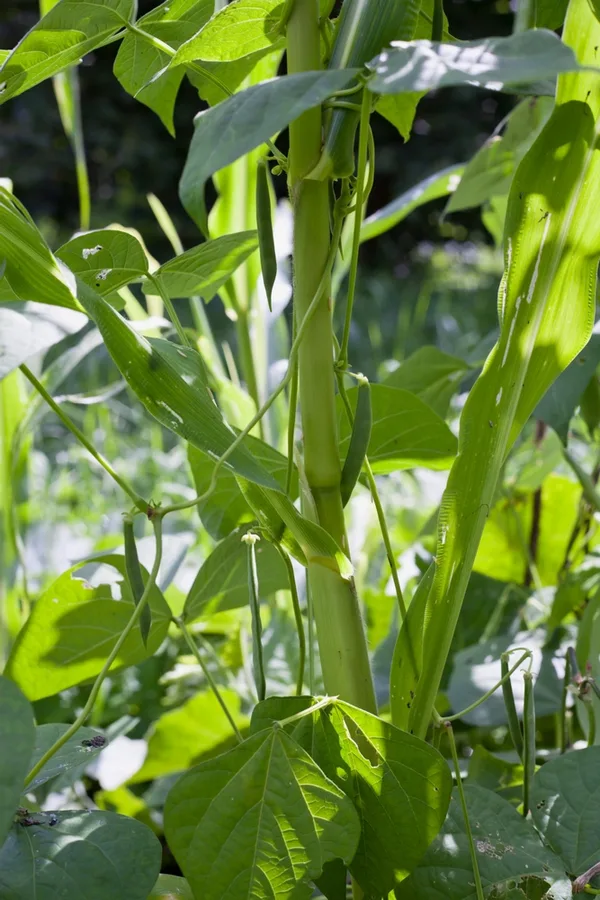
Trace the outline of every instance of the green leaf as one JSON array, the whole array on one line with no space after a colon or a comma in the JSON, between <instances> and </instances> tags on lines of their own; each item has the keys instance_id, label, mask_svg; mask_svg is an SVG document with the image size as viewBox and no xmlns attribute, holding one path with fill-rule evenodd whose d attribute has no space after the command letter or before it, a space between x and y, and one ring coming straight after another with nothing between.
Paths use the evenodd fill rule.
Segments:
<instances>
[{"instance_id":1,"label":"green leaf","mask_svg":"<svg viewBox=\"0 0 600 900\"><path fill-rule=\"evenodd\" d=\"M174 135L173 115L176 98L185 73L184 69L164 71L172 58L156 47L138 33L126 32L116 57L113 72L125 90L156 113L170 133ZM214 0L167 0L140 18L136 24L140 29L176 49L195 34L207 22L214 10ZM153 80L158 73L164 72L157 80Z\"/></svg>"},{"instance_id":2,"label":"green leaf","mask_svg":"<svg viewBox=\"0 0 600 900\"><path fill-rule=\"evenodd\" d=\"M556 30L562 27L567 9L568 4L568 0L536 0L534 5L535 15L535 27Z\"/></svg>"},{"instance_id":3,"label":"green leaf","mask_svg":"<svg viewBox=\"0 0 600 900\"><path fill-rule=\"evenodd\" d=\"M520 805L522 801L523 767L520 763L512 763L491 753L481 745L476 745L469 760L467 783L475 785L495 792L515 806Z\"/></svg>"},{"instance_id":4,"label":"green leaf","mask_svg":"<svg viewBox=\"0 0 600 900\"><path fill-rule=\"evenodd\" d=\"M148 753L141 769L130 779L130 783L139 783L186 770L201 760L214 757L230 747L235 741L231 726L212 691L198 692L181 706L165 713L154 723L148 736ZM247 728L248 720L240 711L240 695L231 690L219 688L221 696L239 729Z\"/></svg>"},{"instance_id":5,"label":"green leaf","mask_svg":"<svg viewBox=\"0 0 600 900\"><path fill-rule=\"evenodd\" d=\"M86 324L86 317L78 313L35 303L13 304L8 307L0 307L0 380L31 357L46 350L67 336L76 332Z\"/></svg>"},{"instance_id":6,"label":"green leaf","mask_svg":"<svg viewBox=\"0 0 600 900\"><path fill-rule=\"evenodd\" d=\"M310 753L323 770L353 801L361 822L361 835L356 854L348 867L367 896L385 897L415 866L443 824L449 804L452 780L447 763L435 749L377 717L341 701L337 701L300 721L292 734Z\"/></svg>"},{"instance_id":7,"label":"green leaf","mask_svg":"<svg viewBox=\"0 0 600 900\"><path fill-rule=\"evenodd\" d=\"M69 687L90 681L98 674L132 614L134 606L125 575L125 562L123 556L111 555L94 558L93 563L104 563L119 574L100 572L112 576L112 583L102 583L95 587L75 575L77 570L90 562L80 563L61 575L39 598L18 636L6 666L6 675L18 684L31 701L50 696ZM165 638L171 617L170 611L159 589L155 585L150 593L149 602L152 612L152 625L146 648L137 628L129 635L110 671L136 664L153 655ZM148 578L147 571L143 570L144 579Z\"/></svg>"},{"instance_id":8,"label":"green leaf","mask_svg":"<svg viewBox=\"0 0 600 900\"><path fill-rule=\"evenodd\" d=\"M395 127L405 142L409 140L415 116L418 103L423 93L405 93L394 95L390 94L379 96L374 109Z\"/></svg>"},{"instance_id":9,"label":"green leaf","mask_svg":"<svg viewBox=\"0 0 600 900\"><path fill-rule=\"evenodd\" d=\"M540 28L534 31L530 30L507 37L489 38L457 43L437 43L427 40L395 43L393 47L374 59L369 65L375 72L368 84L371 91L381 94L436 90L440 88L467 84L500 91L506 85L521 85L554 77L558 73L575 71L581 69L573 50L561 41L557 34Z\"/></svg>"},{"instance_id":10,"label":"green leaf","mask_svg":"<svg viewBox=\"0 0 600 900\"><path fill-rule=\"evenodd\" d=\"M272 696L256 704L252 712L250 727L250 734L256 734L271 727L274 723L295 715L311 706L315 702L312 696L292 696L286 697ZM297 723L290 723L284 726L288 734L293 731Z\"/></svg>"},{"instance_id":11,"label":"green leaf","mask_svg":"<svg viewBox=\"0 0 600 900\"><path fill-rule=\"evenodd\" d=\"M135 0L60 0L21 40L4 62L0 70L0 104L21 93L79 61L86 54L105 43L134 16Z\"/></svg>"},{"instance_id":12,"label":"green leaf","mask_svg":"<svg viewBox=\"0 0 600 900\"><path fill-rule=\"evenodd\" d=\"M373 423L368 451L368 456L374 472L384 474L403 469L420 466L432 469L449 469L456 452L456 439L444 421L416 395L406 390L375 384L371 389ZM345 457L350 439L350 428L341 402L338 397L337 404L341 459ZM356 407L358 388L347 391L352 408Z\"/></svg>"},{"instance_id":13,"label":"green leaf","mask_svg":"<svg viewBox=\"0 0 600 900\"><path fill-rule=\"evenodd\" d=\"M27 791L33 791L38 787L55 777L64 775L69 770L87 766L101 751L107 744L102 734L96 729L83 727L78 730L50 759L27 786ZM67 730L70 726L58 723L48 723L35 727L35 744L29 764L29 769L33 768L42 757Z\"/></svg>"},{"instance_id":14,"label":"green leaf","mask_svg":"<svg viewBox=\"0 0 600 900\"><path fill-rule=\"evenodd\" d=\"M97 324L109 353L132 389L146 408L160 423L205 452L214 459L218 459L234 441L235 434L223 419L208 389L203 363L197 351L159 339L147 339L139 334L101 297L80 284L79 296L87 311ZM278 490L278 484L253 458L250 452L243 445L236 448L224 464L249 479Z\"/></svg>"},{"instance_id":15,"label":"green leaf","mask_svg":"<svg viewBox=\"0 0 600 900\"><path fill-rule=\"evenodd\" d=\"M227 235L206 242L185 252L162 265L152 274L161 284L169 297L185 297L199 296L208 301L212 298L240 265L257 249L258 243L256 231L247 231ZM152 281L145 281L144 288L145 293L156 293Z\"/></svg>"},{"instance_id":16,"label":"green leaf","mask_svg":"<svg viewBox=\"0 0 600 900\"><path fill-rule=\"evenodd\" d=\"M199 33L181 46L172 61L171 67L195 60L219 62L228 62L240 59L259 51L268 51L276 44L283 42L283 34L280 25L285 0L234 0L230 4L219 11L202 29Z\"/></svg>"},{"instance_id":17,"label":"green leaf","mask_svg":"<svg viewBox=\"0 0 600 900\"><path fill-rule=\"evenodd\" d=\"M35 824L14 824L6 841L0 850L0 895L11 900L57 900L64 897L78 897L90 900L138 900L146 900L158 876L161 860L161 845L149 828L133 819L108 812L87 810L31 814Z\"/></svg>"},{"instance_id":18,"label":"green leaf","mask_svg":"<svg viewBox=\"0 0 600 900\"><path fill-rule=\"evenodd\" d=\"M180 900L194 900L189 884L184 878L172 875L160 874L147 900Z\"/></svg>"},{"instance_id":19,"label":"green leaf","mask_svg":"<svg viewBox=\"0 0 600 900\"><path fill-rule=\"evenodd\" d=\"M205 234L208 230L204 193L204 186L212 175L272 137L307 110L320 104L333 93L346 87L357 73L357 70L306 72L273 79L264 83L252 86L196 116L194 133L179 188L181 202Z\"/></svg>"},{"instance_id":20,"label":"green leaf","mask_svg":"<svg viewBox=\"0 0 600 900\"><path fill-rule=\"evenodd\" d=\"M490 138L468 163L456 191L451 196L445 208L445 214L482 205L493 196L507 193L516 167L536 138L552 111L553 101L548 98L526 98L510 114L505 132L502 136L496 134Z\"/></svg>"},{"instance_id":21,"label":"green leaf","mask_svg":"<svg viewBox=\"0 0 600 900\"><path fill-rule=\"evenodd\" d=\"M5 264L4 271L0 266L0 302L13 301L32 301L81 310L73 291L75 285L72 277L59 263L51 252L27 211L6 189L0 186L0 258Z\"/></svg>"},{"instance_id":22,"label":"green leaf","mask_svg":"<svg viewBox=\"0 0 600 900\"><path fill-rule=\"evenodd\" d=\"M600 334L592 334L589 341L572 362L550 387L537 406L533 414L534 418L539 419L555 430L564 445L568 443L568 431L570 422L585 390L600 363Z\"/></svg>"},{"instance_id":23,"label":"green leaf","mask_svg":"<svg viewBox=\"0 0 600 900\"><path fill-rule=\"evenodd\" d=\"M138 280L148 273L148 261L143 247L133 235L123 231L114 229L105 229L87 232L77 236L60 247L56 254L82 282L95 289L98 294L105 296L134 281Z\"/></svg>"},{"instance_id":24,"label":"green leaf","mask_svg":"<svg viewBox=\"0 0 600 900\"><path fill-rule=\"evenodd\" d=\"M30 766L30 760L34 744L34 729L33 712L30 705L18 687L5 677L0 676L0 847L8 833L23 790L23 785Z\"/></svg>"},{"instance_id":25,"label":"green leaf","mask_svg":"<svg viewBox=\"0 0 600 900\"><path fill-rule=\"evenodd\" d=\"M423 346L418 349L387 376L383 383L390 387L399 388L414 393L441 417L446 417L451 399L457 391L466 374L471 367L463 360L445 353L433 346Z\"/></svg>"},{"instance_id":26,"label":"green leaf","mask_svg":"<svg viewBox=\"0 0 600 900\"><path fill-rule=\"evenodd\" d=\"M411 722L416 734L425 733L482 531L494 499L499 475L512 445L548 387L579 353L589 339L594 321L597 266L600 253L600 231L595 211L600 203L600 155L589 148L597 146L594 119L600 108L596 76L586 73L559 77L556 108L537 140L520 164L512 182L505 229L505 272L499 295L501 334L465 404L460 422L460 452L449 476L439 518L436 573L428 607L428 624L425 645L428 650ZM585 0L573 0L563 37L574 46L582 62L593 62L593 46L600 43L600 23L593 21ZM580 100L587 96L594 109Z\"/></svg>"},{"instance_id":27,"label":"green leaf","mask_svg":"<svg viewBox=\"0 0 600 900\"><path fill-rule=\"evenodd\" d=\"M493 886L525 877L538 876L542 878L563 873L560 861L543 846L533 827L506 801L493 792L477 786L466 785L464 790L484 893L488 894ZM413 900L418 897L439 898L446 900L477 900L465 824L456 788L452 795L448 816L440 833L414 872L396 890L396 900Z\"/></svg>"},{"instance_id":28,"label":"green leaf","mask_svg":"<svg viewBox=\"0 0 600 900\"><path fill-rule=\"evenodd\" d=\"M206 900L222 900L226 897L310 898L312 891L307 881L319 876L326 862L339 857L347 861L353 857L359 836L358 818L352 805L341 790L324 775L310 757L282 729L261 732L215 760L204 763L184 775L170 792L165 808L165 833L170 846L195 895Z\"/></svg>"},{"instance_id":29,"label":"green leaf","mask_svg":"<svg viewBox=\"0 0 600 900\"><path fill-rule=\"evenodd\" d=\"M216 546L203 563L189 591L183 612L183 617L186 622L192 622L203 616L210 616L217 612L244 606L248 603L247 549L241 538L252 528L247 525L235 530ZM266 540L261 540L256 547L256 554L260 592L262 597L266 597L278 590L289 589L287 569L275 547Z\"/></svg>"}]
</instances>

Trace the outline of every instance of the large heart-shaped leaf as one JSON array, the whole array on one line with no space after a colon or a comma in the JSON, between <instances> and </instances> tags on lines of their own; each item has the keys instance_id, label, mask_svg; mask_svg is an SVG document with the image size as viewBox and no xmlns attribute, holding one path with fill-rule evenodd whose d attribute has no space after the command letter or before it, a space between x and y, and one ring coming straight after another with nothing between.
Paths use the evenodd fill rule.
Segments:
<instances>
[{"instance_id":1,"label":"large heart-shaped leaf","mask_svg":"<svg viewBox=\"0 0 600 900\"><path fill-rule=\"evenodd\" d=\"M600 745L562 755L550 761L539 769L534 778L531 805L533 820L543 838L556 853L560 855L568 872L573 875L581 875L599 861L600 833Z\"/></svg>"},{"instance_id":2,"label":"large heart-shaped leaf","mask_svg":"<svg viewBox=\"0 0 600 900\"><path fill-rule=\"evenodd\" d=\"M21 40L4 61L0 69L0 104L34 86L80 60L85 55L108 40L134 16L135 0L60 0Z\"/></svg>"},{"instance_id":3,"label":"large heart-shaped leaf","mask_svg":"<svg viewBox=\"0 0 600 900\"><path fill-rule=\"evenodd\" d=\"M123 231L114 229L105 229L87 232L77 236L62 246L56 254L82 282L94 288L102 296L108 295L119 288L139 279L148 273L148 261L143 247L133 235Z\"/></svg>"},{"instance_id":4,"label":"large heart-shaped leaf","mask_svg":"<svg viewBox=\"0 0 600 900\"><path fill-rule=\"evenodd\" d=\"M489 38L457 43L438 43L427 40L407 42L398 41L369 64L375 73L369 83L369 89L376 93L401 93L407 91L429 91L444 87L468 84L499 91L506 85L519 85L555 77L558 73L574 71L581 68L572 49L561 41L553 32L542 29L525 31L507 37Z\"/></svg>"},{"instance_id":5,"label":"large heart-shaped leaf","mask_svg":"<svg viewBox=\"0 0 600 900\"><path fill-rule=\"evenodd\" d=\"M377 717L338 700L301 721L292 734L311 754L326 774L346 792L356 807L361 823L361 835L356 854L349 868L367 897L387 896L394 886L411 872L441 827L447 812L451 789L451 776L447 763L433 747Z\"/></svg>"},{"instance_id":6,"label":"large heart-shaped leaf","mask_svg":"<svg viewBox=\"0 0 600 900\"><path fill-rule=\"evenodd\" d=\"M469 819L475 843L478 866L485 895L489 894L493 886L531 876L546 877L564 875L560 860L544 847L533 827L505 800L493 792L480 787L468 785L465 789ZM466 828L457 790L454 789L447 818L439 835L428 850L412 875L396 888L396 900L413 900L426 897L432 900L477 900Z\"/></svg>"},{"instance_id":7,"label":"large heart-shaped leaf","mask_svg":"<svg viewBox=\"0 0 600 900\"><path fill-rule=\"evenodd\" d=\"M5 843L0 850L0 895L11 900L56 900L63 897L102 900L146 900L160 871L161 849L159 841L148 827L134 819L108 812L94 811L60 811L56 813L36 813L14 824Z\"/></svg>"},{"instance_id":8,"label":"large heart-shaped leaf","mask_svg":"<svg viewBox=\"0 0 600 900\"><path fill-rule=\"evenodd\" d=\"M280 25L285 0L234 0L213 17L198 34L181 46L172 61L172 66L196 60L219 62L230 62L260 51L267 51L284 38Z\"/></svg>"},{"instance_id":9,"label":"large heart-shaped leaf","mask_svg":"<svg viewBox=\"0 0 600 900\"><path fill-rule=\"evenodd\" d=\"M331 94L346 87L357 73L357 70L333 70L321 72L308 72L290 75L255 85L198 114L195 119L195 130L180 184L180 195L183 205L205 234L208 230L204 193L204 186L212 175L272 137L307 110L322 103Z\"/></svg>"},{"instance_id":10,"label":"large heart-shaped leaf","mask_svg":"<svg viewBox=\"0 0 600 900\"><path fill-rule=\"evenodd\" d=\"M383 385L371 385L371 396L373 421L368 451L369 459L375 473L386 473L417 466L435 469L448 469L456 453L456 439L442 418L417 396L409 391ZM337 402L341 457L345 458L350 440L351 431L342 401L338 398ZM348 391L348 398L353 408L357 407L358 387Z\"/></svg>"},{"instance_id":11,"label":"large heart-shaped leaf","mask_svg":"<svg viewBox=\"0 0 600 900\"><path fill-rule=\"evenodd\" d=\"M0 847L10 828L14 814L19 802L26 776L29 770L31 756L34 744L34 728L33 713L30 705L19 688L7 678L0 676Z\"/></svg>"},{"instance_id":12,"label":"large heart-shaped leaf","mask_svg":"<svg viewBox=\"0 0 600 900\"><path fill-rule=\"evenodd\" d=\"M125 574L125 559L118 555L110 555L94 559L117 571L107 574L113 581L93 587L75 574L82 564L77 565L60 576L38 599L26 623L20 631L6 666L6 674L20 686L29 699L34 700L53 695L69 687L89 681L98 674L133 612L134 604ZM113 665L113 670L139 663L156 652L166 635L171 617L170 611L159 589L155 585L150 592L149 602L152 614L152 623L146 647L143 642L138 629L134 629L123 645Z\"/></svg>"},{"instance_id":13,"label":"large heart-shaped leaf","mask_svg":"<svg viewBox=\"0 0 600 900\"><path fill-rule=\"evenodd\" d=\"M9 307L0 307L0 380L31 357L41 352L82 328L87 320L84 315L71 310L34 303L13 304Z\"/></svg>"},{"instance_id":14,"label":"large heart-shaped leaf","mask_svg":"<svg viewBox=\"0 0 600 900\"><path fill-rule=\"evenodd\" d=\"M130 386L147 409L159 422L215 459L221 457L234 441L236 435L225 422L210 393L202 360L197 351L159 339L146 339L135 331L104 299L79 282L79 296L87 311L97 324L110 355ZM279 491L279 485L254 459L243 444L236 448L227 459L226 465L245 477Z\"/></svg>"},{"instance_id":15,"label":"large heart-shaped leaf","mask_svg":"<svg viewBox=\"0 0 600 900\"><path fill-rule=\"evenodd\" d=\"M100 732L94 729L85 727L79 729L48 761L27 786L28 791L32 791L39 786L56 777L65 775L69 770L77 770L87 766L101 751L106 745L106 740ZM30 770L67 730L70 726L60 723L48 723L35 727L35 743L29 766Z\"/></svg>"},{"instance_id":16,"label":"large heart-shaped leaf","mask_svg":"<svg viewBox=\"0 0 600 900\"><path fill-rule=\"evenodd\" d=\"M222 900L226 897L310 898L312 892L308 880L319 876L326 862L339 857L348 862L354 855L359 835L358 817L351 803L340 789L324 775L305 751L280 729L263 731L245 741L232 751L196 767L182 777L169 794L165 808L165 833L170 846L195 895L206 900Z\"/></svg>"},{"instance_id":17,"label":"large heart-shaped leaf","mask_svg":"<svg viewBox=\"0 0 600 900\"><path fill-rule=\"evenodd\" d=\"M249 602L247 548L241 538L250 530L247 525L237 529L217 545L202 565L187 596L183 613L184 620L190 622L204 616L209 616L217 612L244 606ZM288 580L287 569L275 547L266 540L261 540L255 548L259 589L261 597L266 597L278 590L288 588Z\"/></svg>"},{"instance_id":18,"label":"large heart-shaped leaf","mask_svg":"<svg viewBox=\"0 0 600 900\"><path fill-rule=\"evenodd\" d=\"M158 279L169 296L182 298L196 296L210 300L233 273L256 249L258 244L256 231L248 231L226 235L204 243L185 252L164 264L153 273L153 277ZM144 290L150 293L156 292L152 282L146 282Z\"/></svg>"},{"instance_id":19,"label":"large heart-shaped leaf","mask_svg":"<svg viewBox=\"0 0 600 900\"><path fill-rule=\"evenodd\" d=\"M138 32L129 32L124 36L115 59L113 72L125 90L156 113L170 133L174 135L173 114L176 97L185 73L183 69L165 71L171 59L170 55L156 46ZM140 18L136 24L141 30L175 49L190 38L208 21L214 10L214 0L167 0ZM153 80L160 71L165 72L160 78Z\"/></svg>"}]
</instances>

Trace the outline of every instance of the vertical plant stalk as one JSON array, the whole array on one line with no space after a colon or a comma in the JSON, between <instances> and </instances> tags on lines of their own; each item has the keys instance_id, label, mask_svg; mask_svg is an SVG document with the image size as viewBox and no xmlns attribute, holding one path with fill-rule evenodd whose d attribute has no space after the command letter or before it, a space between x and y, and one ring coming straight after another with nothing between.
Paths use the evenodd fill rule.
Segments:
<instances>
[{"instance_id":1,"label":"vertical plant stalk","mask_svg":"<svg viewBox=\"0 0 600 900\"><path fill-rule=\"evenodd\" d=\"M296 689L296 693L298 696L302 695L306 661L306 637L294 571L292 563L289 554L282 548L279 543L274 544L286 567L297 633L298 639L299 661Z\"/></svg>"},{"instance_id":2,"label":"vertical plant stalk","mask_svg":"<svg viewBox=\"0 0 600 900\"><path fill-rule=\"evenodd\" d=\"M341 469L338 447L334 384L332 323L329 278L325 286L298 352L299 392L304 444L304 462L307 481L320 525L327 530L347 554L348 548L340 489ZM316 166L321 154L322 116L320 108L313 108L290 124L289 182L294 212L294 302L297 327L301 325L327 266L330 246L329 183L309 180L305 177ZM377 711L365 635L354 585L320 565L311 565L308 572L325 686L325 690L369 711ZM287 63L289 74L321 69L318 0L295 0L287 26Z\"/></svg>"},{"instance_id":3,"label":"vertical plant stalk","mask_svg":"<svg viewBox=\"0 0 600 900\"><path fill-rule=\"evenodd\" d=\"M162 558L162 516L155 516L152 521L155 539L155 559L143 593L130 618L105 662L93 685L87 700L83 708L73 724L48 750L40 759L28 774L25 783L25 787L31 782L46 764L70 739L84 724L91 712L102 687L104 681L124 644L137 625L148 603L151 592L156 583Z\"/></svg>"},{"instance_id":4,"label":"vertical plant stalk","mask_svg":"<svg viewBox=\"0 0 600 900\"><path fill-rule=\"evenodd\" d=\"M80 86L79 75L75 66L53 77L53 85L62 125L73 151L78 192L79 204L79 227L82 232L90 229L91 205L90 188L84 140L81 111Z\"/></svg>"}]
</instances>

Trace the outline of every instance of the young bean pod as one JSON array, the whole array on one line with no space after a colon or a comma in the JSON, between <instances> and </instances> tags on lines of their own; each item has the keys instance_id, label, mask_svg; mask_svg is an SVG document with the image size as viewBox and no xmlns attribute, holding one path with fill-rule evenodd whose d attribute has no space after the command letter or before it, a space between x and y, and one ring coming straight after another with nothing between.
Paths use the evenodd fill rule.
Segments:
<instances>
[{"instance_id":1,"label":"young bean pod","mask_svg":"<svg viewBox=\"0 0 600 900\"><path fill-rule=\"evenodd\" d=\"M519 756L523 761L523 738L520 724L516 709L511 680L509 676L509 654L503 653L501 657L501 676L504 680L502 684L502 691L507 715L509 731L512 741Z\"/></svg>"},{"instance_id":2,"label":"young bean pod","mask_svg":"<svg viewBox=\"0 0 600 900\"><path fill-rule=\"evenodd\" d=\"M525 671L524 676L524 718L523 741L523 762L524 770L523 793L523 815L527 816L529 811L533 777L535 772L536 748L536 720L535 715L533 675L530 671Z\"/></svg>"},{"instance_id":3,"label":"young bean pod","mask_svg":"<svg viewBox=\"0 0 600 900\"><path fill-rule=\"evenodd\" d=\"M132 516L126 515L123 521L123 530L126 573L135 606L139 603L144 593L145 586L139 561L134 531ZM143 643L146 647L152 623L150 605L146 604L141 614L139 622L140 631Z\"/></svg>"},{"instance_id":4,"label":"young bean pod","mask_svg":"<svg viewBox=\"0 0 600 900\"><path fill-rule=\"evenodd\" d=\"M272 292L277 272L277 264L273 229L271 200L272 190L270 182L270 175L268 165L265 159L260 159L258 164L256 184L256 213L258 238L262 275L270 311L272 308Z\"/></svg>"},{"instance_id":5,"label":"young bean pod","mask_svg":"<svg viewBox=\"0 0 600 900\"><path fill-rule=\"evenodd\" d=\"M342 471L340 487L343 505L346 506L351 496L361 471L367 452L371 434L372 422L371 390L369 381L365 377L359 382L357 402L348 450Z\"/></svg>"}]
</instances>

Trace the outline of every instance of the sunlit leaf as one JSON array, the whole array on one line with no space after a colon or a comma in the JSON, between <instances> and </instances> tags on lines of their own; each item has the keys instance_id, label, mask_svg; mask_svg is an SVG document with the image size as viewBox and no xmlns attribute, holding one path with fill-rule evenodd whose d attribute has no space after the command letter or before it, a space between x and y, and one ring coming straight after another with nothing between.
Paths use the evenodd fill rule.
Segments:
<instances>
[{"instance_id":1,"label":"sunlit leaf","mask_svg":"<svg viewBox=\"0 0 600 900\"><path fill-rule=\"evenodd\" d=\"M31 357L45 350L82 328L87 322L85 315L62 308L54 308L45 304L27 303L0 307L0 380Z\"/></svg>"},{"instance_id":2,"label":"sunlit leaf","mask_svg":"<svg viewBox=\"0 0 600 900\"><path fill-rule=\"evenodd\" d=\"M8 833L22 793L24 781L30 767L30 761L34 743L34 729L33 712L30 705L18 687L7 678L0 676L0 847Z\"/></svg>"},{"instance_id":3,"label":"sunlit leaf","mask_svg":"<svg viewBox=\"0 0 600 900\"><path fill-rule=\"evenodd\" d=\"M53 755L28 785L28 790L34 791L37 787L58 776L62 776L70 770L79 768L87 765L99 754L106 744L106 739L97 729L82 727ZM71 726L57 723L48 723L37 726L35 730L35 743L29 766L30 770L67 730Z\"/></svg>"},{"instance_id":4,"label":"sunlit leaf","mask_svg":"<svg viewBox=\"0 0 600 900\"><path fill-rule=\"evenodd\" d=\"M109 229L88 232L76 236L57 250L56 254L82 282L94 288L100 295L105 296L123 286L139 279L148 273L148 261L143 247L134 236L124 231Z\"/></svg>"},{"instance_id":5,"label":"sunlit leaf","mask_svg":"<svg viewBox=\"0 0 600 900\"><path fill-rule=\"evenodd\" d=\"M210 61L233 61L257 52L270 50L275 43L283 41L283 33L279 26L284 6L283 0L235 0L222 9L197 34L180 47L171 64L173 66L195 60Z\"/></svg>"}]
</instances>

